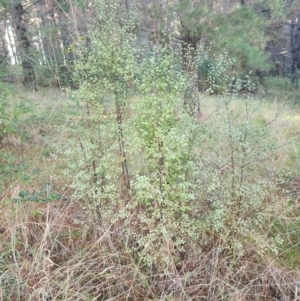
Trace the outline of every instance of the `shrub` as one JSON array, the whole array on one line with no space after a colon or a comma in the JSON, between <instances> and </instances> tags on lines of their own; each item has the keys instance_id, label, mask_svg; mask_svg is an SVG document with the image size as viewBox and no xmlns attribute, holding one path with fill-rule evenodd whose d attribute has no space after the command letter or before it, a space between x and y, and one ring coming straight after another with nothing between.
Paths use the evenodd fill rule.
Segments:
<instances>
[{"instance_id":1,"label":"shrub","mask_svg":"<svg viewBox=\"0 0 300 301\"><path fill-rule=\"evenodd\" d=\"M22 115L30 111L30 106L25 103L26 102L16 100L12 100L8 98L9 93L11 93L11 90L9 86L1 82L0 83L0 91L1 89L0 98L0 144L2 143L4 138L10 136L8 137L13 137L20 140L20 132L18 127L18 123Z\"/></svg>"},{"instance_id":2,"label":"shrub","mask_svg":"<svg viewBox=\"0 0 300 301\"><path fill-rule=\"evenodd\" d=\"M290 212L290 204L282 195L275 166L270 168L276 150L279 146L272 133L270 123L258 123L254 116L259 105L246 97L238 109L234 108L234 95L220 97L213 113L206 121L196 117L186 105L186 91L191 82L180 71L180 59L171 46L160 47L151 45L151 50L146 52L142 45L137 46L137 41L131 30L132 18L120 25L115 4L104 1L99 3L99 21L102 26L96 26L91 36L92 51L83 51L79 57L75 70L79 89L71 95L78 105L82 118L73 122L69 131L69 144L64 152L69 159L67 173L73 177L74 198L82 203L93 218L99 232L110 237L117 259L125 265L133 262L138 265L137 269L149 277L169 277L184 269L184 277L188 277L189 268L195 272L193 281L201 281L194 267L201 262L207 268L203 282L211 283L214 271L220 276L223 271L245 269L244 261L248 258L253 264L277 255L284 241L279 232L271 231L274 220L279 221ZM211 93L227 93L227 73L232 61L226 54L217 59L216 67L210 65L208 75ZM237 297L229 289L231 284L238 281L231 272L223 287L213 284L218 292L216 296L240 299L242 294ZM248 80L238 82L231 93L248 85ZM249 289L248 296L254 292Z\"/></svg>"},{"instance_id":3,"label":"shrub","mask_svg":"<svg viewBox=\"0 0 300 301\"><path fill-rule=\"evenodd\" d=\"M130 44L123 44L124 48L116 52L113 43L105 53L106 58L101 58L103 52L102 35L97 35L95 53L91 53L79 67L83 80L78 91L73 94L83 113L83 118L74 123L72 141L66 153L72 160L69 166L73 168L75 197L84 201L85 206L92 213L96 222L103 226L112 221L123 224L123 231L128 242L127 247L137 254L148 265L156 264L158 269L167 271L172 260L178 260L181 252L187 252L190 244L200 247L219 245L219 249L230 254L244 254L249 242L258 245L262 252L277 252L281 237L263 236L270 222L267 216L276 216L278 210L285 211L284 203L277 201L277 178L269 175L264 162L271 159L272 152L277 146L275 142L268 138L270 130L267 125L256 125L249 100L245 100L244 111L240 109L241 118L231 108L231 101L229 97L219 99L219 112L209 122L202 122L189 113L183 105L187 80L178 70L177 58L165 48L153 48L151 53L141 59L138 66L134 64L137 53L133 53ZM165 253L166 247L171 242L174 249L174 259ZM115 44L127 34L121 30L118 38L115 31ZM107 62L113 53L113 59L109 67ZM92 83L87 81L91 73Z\"/></svg>"}]
</instances>

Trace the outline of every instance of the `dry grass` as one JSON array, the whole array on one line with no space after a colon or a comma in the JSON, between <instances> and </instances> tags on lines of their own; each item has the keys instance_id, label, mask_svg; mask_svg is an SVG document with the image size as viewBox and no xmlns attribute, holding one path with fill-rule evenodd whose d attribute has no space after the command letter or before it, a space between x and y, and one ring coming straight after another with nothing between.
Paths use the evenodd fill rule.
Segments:
<instances>
[{"instance_id":1,"label":"dry grass","mask_svg":"<svg viewBox=\"0 0 300 301\"><path fill-rule=\"evenodd\" d=\"M276 263L273 258L259 255L250 245L247 252L241 257L219 251L218 244L200 249L188 245L190 251L184 254L179 254L166 241L166 248L177 259L168 267L168 271L163 273L156 268L144 266L139 262L137 257L126 249L120 229L121 225L109 225L104 228L95 228L83 213L78 205L65 202L59 202L42 206L34 204L13 205L15 213L7 219L2 230L1 241L6 241L6 254L2 244L2 268L0 300L298 300L299 296L298 288L300 284L299 275L288 271Z\"/></svg>"},{"instance_id":2,"label":"dry grass","mask_svg":"<svg viewBox=\"0 0 300 301\"><path fill-rule=\"evenodd\" d=\"M249 241L243 255L235 254L220 249L218 237L209 245L187 243L184 251L177 250L169 239L163 242L164 250L172 259L167 266L153 265L149 267L142 262L134 248L134 238L128 243L124 237L122 219L117 219L112 223L107 221L100 227L94 224L81 203L72 201L72 193L68 187L70 180L63 176L62 171L65 163L50 146L61 145L67 137L55 126L69 123L68 115L76 115L75 109L68 102L65 95L56 90L49 93L33 93L25 96L35 108L37 117L29 121L26 115L20 123L23 131L29 136L21 142L21 146L13 143L2 146L1 151L14 153L17 161L25 166L17 175L5 180L4 190L0 194L0 300L33 300L164 300L223 300L242 301L300 300L300 282L299 265L290 270L286 264L290 250L297 247L296 237L300 231L297 218L293 216L286 219L286 224L280 224L277 230L290 234L289 243L277 257L260 251L262 250ZM286 116L294 116L290 108L283 108L281 104L253 100L252 106L256 106L255 119L257 123L272 123L274 137L282 144L290 143L287 148L279 149L274 164L282 165L282 169L299 163L299 145L297 141L291 143L290 135L296 138L298 129L298 120ZM26 191L30 194L41 190L45 191L46 196L54 192L60 193L60 199L47 203L25 200L20 197L20 192ZM209 122L210 117L214 115L219 101L215 98L205 96L202 107L205 118L202 122ZM230 108L238 112L242 101L237 99ZM299 175L296 170L292 180L296 182ZM31 170L40 170L36 174ZM29 176L24 181L24 174Z\"/></svg>"}]
</instances>

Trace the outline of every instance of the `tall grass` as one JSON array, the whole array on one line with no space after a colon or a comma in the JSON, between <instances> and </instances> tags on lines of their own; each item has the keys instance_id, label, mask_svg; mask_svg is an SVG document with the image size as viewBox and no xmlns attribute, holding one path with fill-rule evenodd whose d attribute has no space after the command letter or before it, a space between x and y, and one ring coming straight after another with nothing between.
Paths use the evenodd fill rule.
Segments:
<instances>
[{"instance_id":1,"label":"tall grass","mask_svg":"<svg viewBox=\"0 0 300 301\"><path fill-rule=\"evenodd\" d=\"M76 109L65 94L50 91L46 93L26 94L26 101L32 110L16 119L22 146L10 144L2 145L1 154L14 153L9 168L15 168L5 180L1 194L0 261L0 300L297 300L299 296L299 262L297 258L299 230L299 158L298 123L294 109L279 102L267 102L253 99L247 100L237 97L229 101L211 96L201 95L202 117L191 128L201 132L201 136L194 135L197 143L190 154L196 158L188 171L195 174L193 183L188 190L193 195L186 204L193 210L173 212L183 214L197 223L180 226L172 223L178 216L166 218L167 213L163 207L163 221L152 217L156 204L149 196L149 203L136 202L135 196L147 198L145 191L151 191L159 181L154 180L150 186L132 186L131 200L121 201L122 190L108 190L101 208L102 220L97 224L97 214L93 216L87 203L89 195L73 194L77 187L69 188L77 174L70 171L66 176L63 171L80 159L82 136L71 133L89 128L85 122L87 116ZM252 223L235 228L236 206L245 206L247 198L244 203L227 202L227 184L232 175L228 172L231 150L238 151L232 144L240 140L228 140L228 115L238 131L251 114L251 130L258 131L258 136L253 135L252 160L245 172L255 199L262 202L251 210L260 210L253 220L253 213L245 207L244 220ZM152 160L150 152L153 144L137 144L138 132L137 128L126 139L132 184L136 180L135 170L146 175L155 167L146 163ZM135 125L139 99L130 99L127 106L124 122L126 135ZM219 199L226 204L223 228L216 228ZM78 151L68 158L58 151L72 141L79 146ZM177 199L181 180L170 175L168 181L176 181L168 195ZM119 151L112 145L114 126L104 140L110 145L108 159ZM111 112L109 108L102 115L100 125L111 127ZM122 188L122 178L110 177L110 183ZM180 111L171 112L181 124L185 121L179 117ZM264 191L256 190L256 182L263 183ZM117 165L105 166L110 173L118 164L116 160ZM202 167L202 173L195 172L195 167ZM2 166L9 162L2 157ZM14 99L20 98L20 94L16 93ZM185 129L181 127L179 132L185 133ZM259 151L267 151L263 157ZM165 169L177 173L177 169ZM142 188L143 194L134 187ZM71 130L66 132L62 128Z\"/></svg>"}]
</instances>

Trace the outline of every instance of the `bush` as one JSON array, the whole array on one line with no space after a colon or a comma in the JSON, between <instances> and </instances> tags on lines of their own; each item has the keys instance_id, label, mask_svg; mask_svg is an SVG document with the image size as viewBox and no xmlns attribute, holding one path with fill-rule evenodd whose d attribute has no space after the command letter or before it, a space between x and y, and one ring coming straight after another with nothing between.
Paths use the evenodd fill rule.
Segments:
<instances>
[{"instance_id":1,"label":"bush","mask_svg":"<svg viewBox=\"0 0 300 301\"><path fill-rule=\"evenodd\" d=\"M8 94L8 90L5 84L0 81L0 126L0 144L1 142L8 131L11 124L9 119L9 115L7 112L8 103L7 98Z\"/></svg>"},{"instance_id":2,"label":"bush","mask_svg":"<svg viewBox=\"0 0 300 301\"><path fill-rule=\"evenodd\" d=\"M192 283L203 284L204 296L213 295L216 300L223 297L234 300L249 299L257 291L262 292L263 272L271 281L277 277L276 271L264 271L258 264L278 255L284 242L281 232L273 231L275 219L278 223L291 213L291 206L284 196L279 184L281 180L273 163L278 145L270 123L258 123L254 117L258 104L245 97L240 108L234 109L234 97L228 96L220 97L212 116L206 120L199 115L192 114L186 107L186 89L190 83L180 70L180 59L170 46L160 47L151 45L151 51L145 52L142 46L137 47L137 42L131 30L132 18L119 25L116 5L104 1L99 3L98 11L100 26L95 26L91 50L79 57L75 72L79 89L71 95L78 105L82 118L74 121L69 130L69 143L64 152L69 161L67 174L73 177L74 199L81 203L93 220L100 237L99 252L108 252L119 265L120 271L129 266L146 280L142 283L159 283L159 291L169 298L192 299ZM209 67L211 93L226 92L224 80L230 60L225 54L218 60L219 64L216 68ZM269 287L276 287L277 296L294 295L296 283L292 280L292 288L285 289L274 283ZM120 294L125 294L126 286L123 282L115 289ZM175 276L182 287L173 289ZM257 269L252 275L247 261ZM116 296L110 289L107 297ZM222 275L229 275L225 280L221 281ZM161 288L163 282L169 289ZM249 83L241 81L241 86ZM106 246L102 240L108 241ZM251 284L257 280L259 284Z\"/></svg>"},{"instance_id":3,"label":"bush","mask_svg":"<svg viewBox=\"0 0 300 301\"><path fill-rule=\"evenodd\" d=\"M270 159L277 144L269 138L269 127L256 124L249 109L250 104L246 100L244 111L240 110L241 118L237 117L230 107L231 99L224 97L219 104L219 114L208 124L190 114L183 105L187 80L178 67L178 57L167 48L153 47L151 53L143 54L143 49L133 48L134 36L114 22L109 17L94 37L93 52L84 54L84 58L78 63L76 72L81 75L80 89L72 94L83 113L83 118L75 122L72 131L73 137L65 153L71 160L69 173L74 174L74 198L85 200L84 205L92 214L97 225L106 225L110 221L122 223L124 235L131 242L126 246L134 252L148 265L156 264L158 269L168 270L169 255L164 253L165 244L171 241L178 261L179 252L187 252L190 244L201 247L208 246L213 247L218 241L219 249L230 254L244 254L250 241L262 250L275 253L281 238L272 236L264 237L264 229L270 225L266 215L275 215L279 208L284 211L284 204L279 202L274 206L277 191L276 176L269 176L263 162ZM223 66L225 56L220 58L220 73L211 73L211 89L223 88L217 81L223 79L227 63ZM114 6L103 4L103 11ZM110 30L115 33L112 40Z\"/></svg>"},{"instance_id":4,"label":"bush","mask_svg":"<svg viewBox=\"0 0 300 301\"><path fill-rule=\"evenodd\" d=\"M0 146L5 137L13 137L20 140L20 132L18 127L18 123L21 116L26 113L30 111L30 107L26 103L22 101L11 100L7 97L11 91L10 87L6 84L0 82L0 140Z\"/></svg>"},{"instance_id":5,"label":"bush","mask_svg":"<svg viewBox=\"0 0 300 301\"><path fill-rule=\"evenodd\" d=\"M264 84L267 90L272 89L288 90L291 89L291 85L289 79L281 77L265 77L264 80Z\"/></svg>"}]
</instances>

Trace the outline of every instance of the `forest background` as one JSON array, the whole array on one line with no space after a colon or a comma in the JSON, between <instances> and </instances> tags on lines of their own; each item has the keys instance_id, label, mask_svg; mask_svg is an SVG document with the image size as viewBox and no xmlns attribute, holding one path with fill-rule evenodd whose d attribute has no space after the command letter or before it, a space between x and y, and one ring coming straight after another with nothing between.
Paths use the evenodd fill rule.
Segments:
<instances>
[{"instance_id":1,"label":"forest background","mask_svg":"<svg viewBox=\"0 0 300 301\"><path fill-rule=\"evenodd\" d=\"M299 130L300 7L297 0L184 0L172 1L94 0L62 0L12 1L0 0L0 7L0 185L0 300L296 300L300 299L299 250L300 149Z\"/></svg>"}]
</instances>

